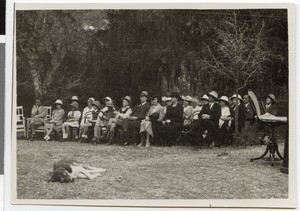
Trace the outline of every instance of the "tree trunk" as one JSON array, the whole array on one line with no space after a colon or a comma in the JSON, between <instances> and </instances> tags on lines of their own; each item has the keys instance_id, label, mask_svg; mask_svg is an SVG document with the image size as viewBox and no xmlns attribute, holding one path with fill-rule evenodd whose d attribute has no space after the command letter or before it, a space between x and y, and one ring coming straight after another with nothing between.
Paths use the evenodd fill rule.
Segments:
<instances>
[{"instance_id":1,"label":"tree trunk","mask_svg":"<svg viewBox=\"0 0 300 211\"><path fill-rule=\"evenodd\" d=\"M40 98L43 97L44 93L43 86L42 87L42 82L40 74L40 72L37 68L37 61L34 61L30 59L29 62L30 67L30 71L32 78L34 86L35 94L36 98Z\"/></svg>"}]
</instances>

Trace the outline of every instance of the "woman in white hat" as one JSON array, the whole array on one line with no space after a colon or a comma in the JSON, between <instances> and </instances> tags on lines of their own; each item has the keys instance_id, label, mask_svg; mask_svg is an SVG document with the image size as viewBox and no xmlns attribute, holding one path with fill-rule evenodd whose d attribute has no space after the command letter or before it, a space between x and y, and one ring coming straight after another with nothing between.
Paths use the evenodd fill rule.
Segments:
<instances>
[{"instance_id":1,"label":"woman in white hat","mask_svg":"<svg viewBox=\"0 0 300 211\"><path fill-rule=\"evenodd\" d=\"M231 116L230 110L228 106L229 104L229 100L227 96L223 96L219 99L219 103L221 107L221 116L219 120L219 130L220 128L219 135L219 143L220 145L224 144L228 144L229 136L229 129L231 125L231 121L230 114Z\"/></svg>"},{"instance_id":2,"label":"woman in white hat","mask_svg":"<svg viewBox=\"0 0 300 211\"><path fill-rule=\"evenodd\" d=\"M108 101L107 103L106 101L106 106L100 110L100 112L97 118L97 120L94 129L94 137L91 141L95 144L99 142L99 139L106 139L108 131L107 130L103 131L102 132L101 128L109 126L108 125L109 120L115 117L116 115L116 110L112 101Z\"/></svg>"},{"instance_id":3,"label":"woman in white hat","mask_svg":"<svg viewBox=\"0 0 300 211\"><path fill-rule=\"evenodd\" d=\"M142 139L138 146L141 147L146 146L144 147L149 147L150 145L150 137L154 137L153 127L155 127L156 129L157 124L161 124L164 117L164 110L162 106L160 105L161 99L161 97L156 95L151 98L151 106L144 120L141 121L140 132Z\"/></svg>"},{"instance_id":4,"label":"woman in white hat","mask_svg":"<svg viewBox=\"0 0 300 211\"><path fill-rule=\"evenodd\" d=\"M268 96L266 98L266 105L265 103L266 113L267 113L271 114L275 116L278 114L278 108L276 104L276 99L274 94L268 94Z\"/></svg>"},{"instance_id":5,"label":"woman in white hat","mask_svg":"<svg viewBox=\"0 0 300 211\"><path fill-rule=\"evenodd\" d=\"M223 96L219 99L219 103L221 107L221 116L219 122L219 128L221 128L223 126L224 122L230 119L230 110L228 106L229 102L228 103L228 98L227 96Z\"/></svg>"},{"instance_id":6,"label":"woman in white hat","mask_svg":"<svg viewBox=\"0 0 300 211\"><path fill-rule=\"evenodd\" d=\"M55 105L55 109L52 112L52 118L50 119L46 119L45 121L45 125L46 135L44 138L45 141L49 141L51 138L51 133L55 131L57 135L62 132L62 126L64 119L65 112L64 109L62 109L63 104L61 100L56 100L54 104Z\"/></svg>"},{"instance_id":7,"label":"woman in white hat","mask_svg":"<svg viewBox=\"0 0 300 211\"><path fill-rule=\"evenodd\" d=\"M63 139L64 141L68 139L69 129L71 127L79 127L79 120L81 116L81 112L79 110L79 106L77 102L72 102L70 105L71 109L68 113L66 122L64 122L62 127L63 135Z\"/></svg>"},{"instance_id":8,"label":"woman in white hat","mask_svg":"<svg viewBox=\"0 0 300 211\"><path fill-rule=\"evenodd\" d=\"M91 118L92 114L92 112L94 109L92 104L96 101L95 100L93 97L89 97L91 98L88 98L87 103L87 107L85 107L82 113L82 117L80 125L81 126L86 123L87 123L87 120Z\"/></svg>"},{"instance_id":9,"label":"woman in white hat","mask_svg":"<svg viewBox=\"0 0 300 211\"><path fill-rule=\"evenodd\" d=\"M188 126L191 125L192 121L193 107L192 109L191 103L193 99L192 97L188 96L182 98L183 100L183 107L184 109L183 114L184 122L184 126Z\"/></svg>"}]
</instances>

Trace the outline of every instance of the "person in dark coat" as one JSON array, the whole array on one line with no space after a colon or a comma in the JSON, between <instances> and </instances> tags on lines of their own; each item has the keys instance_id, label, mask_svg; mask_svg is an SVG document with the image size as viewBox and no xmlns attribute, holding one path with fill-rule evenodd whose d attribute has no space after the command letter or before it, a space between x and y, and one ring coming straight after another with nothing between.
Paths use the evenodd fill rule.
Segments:
<instances>
[{"instance_id":1,"label":"person in dark coat","mask_svg":"<svg viewBox=\"0 0 300 211\"><path fill-rule=\"evenodd\" d=\"M182 104L178 103L179 100L181 100L179 93L175 92L171 94L171 99L172 105L168 106L167 109L164 119L162 122L163 124L159 127L158 131L163 141L163 145L174 146L180 131L182 130L183 124L183 108Z\"/></svg>"},{"instance_id":2,"label":"person in dark coat","mask_svg":"<svg viewBox=\"0 0 300 211\"><path fill-rule=\"evenodd\" d=\"M243 98L246 111L246 115L245 119L247 123L248 122L251 124L255 123L254 122L254 112L251 104L250 103L250 99L249 95L244 95Z\"/></svg>"},{"instance_id":3,"label":"person in dark coat","mask_svg":"<svg viewBox=\"0 0 300 211\"><path fill-rule=\"evenodd\" d=\"M199 140L203 140L203 133L208 130L208 133L212 139L211 138L212 143L210 144L215 144L217 147L219 144L219 135L218 130L219 126L219 120L221 116L221 108L217 101L218 101L218 96L217 92L213 91L212 91L208 94L209 100L209 104L204 105L198 116L198 121L193 124L191 131L186 132L188 133L192 133L192 137L193 143L191 144L195 145Z\"/></svg>"},{"instance_id":4,"label":"person in dark coat","mask_svg":"<svg viewBox=\"0 0 300 211\"><path fill-rule=\"evenodd\" d=\"M140 128L141 122L146 116L147 115L150 108L150 104L147 102L149 98L148 92L146 91L142 91L140 98L141 103L134 109L130 117L128 118L123 120L123 140L125 141L124 145L128 145L131 141L134 142L140 140L135 140L135 135L139 135Z\"/></svg>"},{"instance_id":5,"label":"person in dark coat","mask_svg":"<svg viewBox=\"0 0 300 211\"><path fill-rule=\"evenodd\" d=\"M235 129L235 119L236 109L238 109L238 131L241 132L242 128L246 127L245 126L246 114L246 109L243 100L240 95L238 95L234 94L230 99L231 99L234 105L230 110L231 115L232 119L232 131L236 130Z\"/></svg>"},{"instance_id":6,"label":"person in dark coat","mask_svg":"<svg viewBox=\"0 0 300 211\"><path fill-rule=\"evenodd\" d=\"M266 99L266 105L265 103L266 113L267 113L271 114L275 116L277 116L278 112L278 108L276 104L276 99L274 95L275 94L269 94Z\"/></svg>"}]
</instances>

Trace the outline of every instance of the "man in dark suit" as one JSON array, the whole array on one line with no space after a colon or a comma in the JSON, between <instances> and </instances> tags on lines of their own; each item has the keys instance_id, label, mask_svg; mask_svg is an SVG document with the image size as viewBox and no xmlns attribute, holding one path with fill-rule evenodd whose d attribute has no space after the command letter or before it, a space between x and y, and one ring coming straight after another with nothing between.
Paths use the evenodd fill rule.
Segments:
<instances>
[{"instance_id":1,"label":"man in dark suit","mask_svg":"<svg viewBox=\"0 0 300 211\"><path fill-rule=\"evenodd\" d=\"M218 96L217 92L213 91L212 91L208 94L209 100L209 104L203 106L203 107L198 116L198 121L193 124L191 131L192 132L193 140L194 144L197 140L202 139L202 137L203 133L207 130L212 140L216 146L219 146L219 135L218 126L219 120L221 116L221 108L219 104L217 103L218 97Z\"/></svg>"},{"instance_id":2,"label":"man in dark suit","mask_svg":"<svg viewBox=\"0 0 300 211\"><path fill-rule=\"evenodd\" d=\"M254 112L252 107L250 103L250 99L249 95L244 95L243 98L246 111L246 116L245 120L251 124L255 123L254 122Z\"/></svg>"},{"instance_id":3,"label":"man in dark suit","mask_svg":"<svg viewBox=\"0 0 300 211\"><path fill-rule=\"evenodd\" d=\"M140 134L139 133L141 121L145 118L150 108L150 104L147 102L149 98L148 92L146 91L142 91L140 98L141 103L134 109L131 115L128 119L124 119L123 122L123 133L124 131L123 137L125 142L124 145L128 145L130 141L129 139L131 139L134 141L136 135Z\"/></svg>"},{"instance_id":4,"label":"man in dark suit","mask_svg":"<svg viewBox=\"0 0 300 211\"><path fill-rule=\"evenodd\" d=\"M266 99L266 103L265 105L266 109L266 113L269 113L275 116L278 114L278 108L276 104L276 99L274 95L275 94L269 94Z\"/></svg>"},{"instance_id":5,"label":"man in dark suit","mask_svg":"<svg viewBox=\"0 0 300 211\"><path fill-rule=\"evenodd\" d=\"M246 109L243 100L240 95L238 95L234 94L230 99L233 101L233 105L234 105L230 110L231 115L232 119L232 128L233 132L235 129L235 124L236 118L235 120L236 113L237 108L238 110L238 130L240 133L243 127L244 129L245 125L246 115Z\"/></svg>"}]
</instances>

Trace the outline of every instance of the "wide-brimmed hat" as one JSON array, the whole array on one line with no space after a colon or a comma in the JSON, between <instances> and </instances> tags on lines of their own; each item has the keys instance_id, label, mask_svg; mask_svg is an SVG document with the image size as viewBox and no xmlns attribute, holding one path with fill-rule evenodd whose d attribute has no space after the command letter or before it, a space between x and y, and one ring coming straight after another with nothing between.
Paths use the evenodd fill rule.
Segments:
<instances>
[{"instance_id":1,"label":"wide-brimmed hat","mask_svg":"<svg viewBox=\"0 0 300 211\"><path fill-rule=\"evenodd\" d=\"M72 102L70 105L70 106L76 108L74 109L79 110L79 106L77 102Z\"/></svg>"},{"instance_id":2,"label":"wide-brimmed hat","mask_svg":"<svg viewBox=\"0 0 300 211\"><path fill-rule=\"evenodd\" d=\"M192 102L193 98L190 96L185 96L183 100L190 102Z\"/></svg>"},{"instance_id":3,"label":"wide-brimmed hat","mask_svg":"<svg viewBox=\"0 0 300 211\"><path fill-rule=\"evenodd\" d=\"M174 97L178 99L179 100L181 100L182 99L178 92L174 92L171 94L171 98Z\"/></svg>"},{"instance_id":4,"label":"wide-brimmed hat","mask_svg":"<svg viewBox=\"0 0 300 211\"><path fill-rule=\"evenodd\" d=\"M99 110L101 107L101 105L99 101L96 101L91 104L94 105L98 107Z\"/></svg>"},{"instance_id":5,"label":"wide-brimmed hat","mask_svg":"<svg viewBox=\"0 0 300 211\"><path fill-rule=\"evenodd\" d=\"M209 98L207 94L205 94L199 99L202 100L209 100Z\"/></svg>"},{"instance_id":6,"label":"wide-brimmed hat","mask_svg":"<svg viewBox=\"0 0 300 211\"><path fill-rule=\"evenodd\" d=\"M122 101L125 100L130 104L132 103L131 98L130 96L126 96L121 98Z\"/></svg>"},{"instance_id":7,"label":"wide-brimmed hat","mask_svg":"<svg viewBox=\"0 0 300 211\"><path fill-rule=\"evenodd\" d=\"M111 98L107 96L108 97L103 98L104 102L106 100L112 102L112 98Z\"/></svg>"},{"instance_id":8,"label":"wide-brimmed hat","mask_svg":"<svg viewBox=\"0 0 300 211\"><path fill-rule=\"evenodd\" d=\"M72 96L71 100L74 101L78 101L79 100L77 96Z\"/></svg>"},{"instance_id":9,"label":"wide-brimmed hat","mask_svg":"<svg viewBox=\"0 0 300 211\"><path fill-rule=\"evenodd\" d=\"M276 102L276 98L274 94L268 94L267 98L268 97L272 99L275 104Z\"/></svg>"},{"instance_id":10,"label":"wide-brimmed hat","mask_svg":"<svg viewBox=\"0 0 300 211\"><path fill-rule=\"evenodd\" d=\"M140 95L140 97L145 97L149 98L148 92L146 91L142 91Z\"/></svg>"},{"instance_id":11,"label":"wide-brimmed hat","mask_svg":"<svg viewBox=\"0 0 300 211\"><path fill-rule=\"evenodd\" d=\"M88 100L92 101L92 103L96 100L92 97L89 97Z\"/></svg>"},{"instance_id":12,"label":"wide-brimmed hat","mask_svg":"<svg viewBox=\"0 0 300 211\"><path fill-rule=\"evenodd\" d=\"M62 101L58 99L59 100L56 100L54 104L57 105L55 104L63 105Z\"/></svg>"},{"instance_id":13,"label":"wide-brimmed hat","mask_svg":"<svg viewBox=\"0 0 300 211\"><path fill-rule=\"evenodd\" d=\"M243 99L239 94L237 95L235 94L231 96L230 99L237 98L243 101Z\"/></svg>"},{"instance_id":14,"label":"wide-brimmed hat","mask_svg":"<svg viewBox=\"0 0 300 211\"><path fill-rule=\"evenodd\" d=\"M229 100L227 96L222 96L219 100L219 101L223 101L227 103L229 103Z\"/></svg>"},{"instance_id":15,"label":"wide-brimmed hat","mask_svg":"<svg viewBox=\"0 0 300 211\"><path fill-rule=\"evenodd\" d=\"M106 103L106 106L109 107L113 107L114 105L115 104L111 101L110 101Z\"/></svg>"},{"instance_id":16,"label":"wide-brimmed hat","mask_svg":"<svg viewBox=\"0 0 300 211\"><path fill-rule=\"evenodd\" d=\"M207 95L212 97L216 99L218 99L218 93L215 91L211 91L211 92L207 94Z\"/></svg>"}]
</instances>

